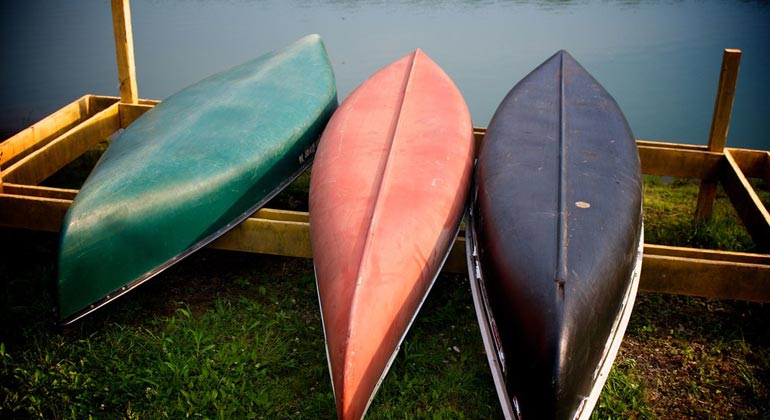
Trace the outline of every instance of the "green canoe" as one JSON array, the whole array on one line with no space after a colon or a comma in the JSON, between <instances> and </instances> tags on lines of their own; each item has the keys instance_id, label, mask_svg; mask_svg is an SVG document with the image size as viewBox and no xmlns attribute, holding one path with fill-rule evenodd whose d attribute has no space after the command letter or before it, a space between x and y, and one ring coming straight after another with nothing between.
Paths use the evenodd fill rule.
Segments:
<instances>
[{"instance_id":1,"label":"green canoe","mask_svg":"<svg viewBox=\"0 0 770 420\"><path fill-rule=\"evenodd\" d=\"M336 81L320 36L310 35L291 45L194 84L173 95L137 120L110 145L83 186L65 217L62 229L57 290L59 320L64 325L73 322L117 298L223 234L258 209L307 168L312 159L316 142L337 104Z\"/></svg>"}]
</instances>

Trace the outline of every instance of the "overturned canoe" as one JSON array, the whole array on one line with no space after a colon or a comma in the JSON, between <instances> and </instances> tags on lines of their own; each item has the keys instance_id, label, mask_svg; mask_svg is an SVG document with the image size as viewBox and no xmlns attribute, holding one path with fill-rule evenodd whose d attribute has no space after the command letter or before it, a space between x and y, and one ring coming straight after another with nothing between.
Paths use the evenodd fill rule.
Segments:
<instances>
[{"instance_id":1,"label":"overturned canoe","mask_svg":"<svg viewBox=\"0 0 770 420\"><path fill-rule=\"evenodd\" d=\"M448 76L420 49L375 73L343 102L330 121L321 139L312 172L310 190L310 220L312 248L328 358L339 419L351 420L363 417L442 265L458 232L470 185L473 157L473 135L470 115L462 96Z\"/></svg>"},{"instance_id":2,"label":"overturned canoe","mask_svg":"<svg viewBox=\"0 0 770 420\"><path fill-rule=\"evenodd\" d=\"M479 156L466 244L469 270L477 315L500 400L507 418L530 419L588 419L617 352L631 312L640 275L642 235L642 196L639 158L632 132L614 99L567 53L561 50L518 83L500 105L490 123Z\"/></svg>"},{"instance_id":3,"label":"overturned canoe","mask_svg":"<svg viewBox=\"0 0 770 420\"><path fill-rule=\"evenodd\" d=\"M135 121L110 145L79 192L64 220L59 259L58 312L63 324L68 324L113 300L220 236L258 209L309 165L316 142L337 104L334 76L322 40L316 35L310 35L291 45L219 74L212 76L173 95Z\"/></svg>"}]
</instances>

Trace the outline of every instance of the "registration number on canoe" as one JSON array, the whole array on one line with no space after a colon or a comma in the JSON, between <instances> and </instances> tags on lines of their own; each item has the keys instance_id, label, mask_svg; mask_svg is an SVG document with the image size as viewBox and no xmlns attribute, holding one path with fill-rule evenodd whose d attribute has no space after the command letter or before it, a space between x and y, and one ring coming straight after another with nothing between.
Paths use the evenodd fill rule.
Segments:
<instances>
[{"instance_id":1,"label":"registration number on canoe","mask_svg":"<svg viewBox=\"0 0 770 420\"><path fill-rule=\"evenodd\" d=\"M317 145L317 141L313 141L301 154L300 152L299 157L298 159L300 164L304 163L307 159L314 155L316 151Z\"/></svg>"}]
</instances>

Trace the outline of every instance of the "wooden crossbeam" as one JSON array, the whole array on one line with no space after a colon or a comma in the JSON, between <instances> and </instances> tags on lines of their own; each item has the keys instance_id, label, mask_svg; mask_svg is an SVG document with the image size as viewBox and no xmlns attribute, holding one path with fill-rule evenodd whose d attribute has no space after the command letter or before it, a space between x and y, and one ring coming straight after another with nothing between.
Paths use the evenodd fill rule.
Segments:
<instances>
[{"instance_id":1,"label":"wooden crossbeam","mask_svg":"<svg viewBox=\"0 0 770 420\"><path fill-rule=\"evenodd\" d=\"M754 241L761 249L766 250L770 249L770 215L764 206L739 166L733 157L731 152L728 148L725 152L725 157L728 164L722 179L722 183L726 192L744 225Z\"/></svg>"},{"instance_id":2,"label":"wooden crossbeam","mask_svg":"<svg viewBox=\"0 0 770 420\"><path fill-rule=\"evenodd\" d=\"M120 128L118 115L120 107L116 103L76 126L14 164L2 172L3 183L11 183L33 185L38 184Z\"/></svg>"},{"instance_id":3,"label":"wooden crossbeam","mask_svg":"<svg viewBox=\"0 0 770 420\"><path fill-rule=\"evenodd\" d=\"M284 220L249 218L210 245L211 248L239 251L307 258L311 258L312 254L311 248L309 223L290 220Z\"/></svg>"},{"instance_id":4,"label":"wooden crossbeam","mask_svg":"<svg viewBox=\"0 0 770 420\"><path fill-rule=\"evenodd\" d=\"M709 152L708 146L703 145L680 143L653 141L641 139L636 139L637 146L644 146L660 148L682 150L687 150L703 152Z\"/></svg>"},{"instance_id":5,"label":"wooden crossbeam","mask_svg":"<svg viewBox=\"0 0 770 420\"><path fill-rule=\"evenodd\" d=\"M756 178L765 179L766 183L770 186L767 179L770 175L770 152L739 149L729 149L730 152L734 160L746 177L751 178Z\"/></svg>"},{"instance_id":6,"label":"wooden crossbeam","mask_svg":"<svg viewBox=\"0 0 770 420\"><path fill-rule=\"evenodd\" d=\"M154 105L144 104L127 104L121 103L119 106L119 120L121 128L126 128L138 118L146 112L154 107Z\"/></svg>"},{"instance_id":7,"label":"wooden crossbeam","mask_svg":"<svg viewBox=\"0 0 770 420\"><path fill-rule=\"evenodd\" d=\"M2 193L0 196L0 226L52 232L59 232L65 215L67 210L73 201L68 199L30 196Z\"/></svg>"},{"instance_id":8,"label":"wooden crossbeam","mask_svg":"<svg viewBox=\"0 0 770 420\"><path fill-rule=\"evenodd\" d=\"M725 299L731 299L761 302L770 302L770 269L767 265L725 261L687 258L659 255L645 255L643 261L642 274L640 282L640 290L660 293L677 294Z\"/></svg>"},{"instance_id":9,"label":"wooden crossbeam","mask_svg":"<svg viewBox=\"0 0 770 420\"><path fill-rule=\"evenodd\" d=\"M722 261L741 263L765 265L770 267L770 255L738 252L720 251L707 249L689 248L655 244L645 244L644 249L644 255L651 255L676 257L699 260Z\"/></svg>"},{"instance_id":10,"label":"wooden crossbeam","mask_svg":"<svg viewBox=\"0 0 770 420\"><path fill-rule=\"evenodd\" d=\"M86 95L63 107L47 117L0 143L0 168L7 168L28 154L33 152L81 122L90 115L89 110L89 95Z\"/></svg>"},{"instance_id":11,"label":"wooden crossbeam","mask_svg":"<svg viewBox=\"0 0 770 420\"><path fill-rule=\"evenodd\" d=\"M770 302L770 255L728 252L645 244L642 274L640 288L645 291L755 301ZM308 213L271 209L262 209L209 246L218 249L306 258L312 258ZM6 187L15 194L0 194L0 225L54 232L59 231L65 214L72 201L70 197L74 198L76 191L51 188L10 185ZM464 237L460 236L456 239L443 271L462 274L466 272ZM37 195L18 195L22 193Z\"/></svg>"},{"instance_id":12,"label":"wooden crossbeam","mask_svg":"<svg viewBox=\"0 0 770 420\"><path fill-rule=\"evenodd\" d=\"M14 135L0 144L0 166L6 168L25 155L38 149L41 145L65 132L81 122L88 116L88 94L58 110L46 118Z\"/></svg>"},{"instance_id":13,"label":"wooden crossbeam","mask_svg":"<svg viewBox=\"0 0 770 420\"><path fill-rule=\"evenodd\" d=\"M45 118L39 122L0 143L0 167L3 171L0 177L0 185L9 183L35 185L57 171L118 129L127 127L140 116L161 101L141 99L138 104L118 104L119 98L107 96L85 95Z\"/></svg>"},{"instance_id":14,"label":"wooden crossbeam","mask_svg":"<svg viewBox=\"0 0 770 420\"><path fill-rule=\"evenodd\" d=\"M71 189L66 189L49 187L35 186L19 184L5 184L5 189L4 193L13 195L35 197L65 199L70 201L74 200L79 190Z\"/></svg>"},{"instance_id":15,"label":"wooden crossbeam","mask_svg":"<svg viewBox=\"0 0 770 420\"><path fill-rule=\"evenodd\" d=\"M651 142L641 141L637 143L641 164L642 174L702 179L717 177L721 170L723 158L722 154L688 147L676 148L668 146L661 146L655 145Z\"/></svg>"},{"instance_id":16,"label":"wooden crossbeam","mask_svg":"<svg viewBox=\"0 0 770 420\"><path fill-rule=\"evenodd\" d=\"M259 210L250 217L255 218L262 218L262 219L297 222L308 223L309 221L309 213L300 211L281 210L266 208L264 208Z\"/></svg>"}]
</instances>

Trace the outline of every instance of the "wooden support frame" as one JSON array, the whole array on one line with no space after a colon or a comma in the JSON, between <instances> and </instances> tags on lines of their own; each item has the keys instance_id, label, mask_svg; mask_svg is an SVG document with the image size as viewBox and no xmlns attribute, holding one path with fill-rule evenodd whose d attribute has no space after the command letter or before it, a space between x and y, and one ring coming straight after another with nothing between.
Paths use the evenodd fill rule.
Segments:
<instances>
[{"instance_id":1,"label":"wooden support frame","mask_svg":"<svg viewBox=\"0 0 770 420\"><path fill-rule=\"evenodd\" d=\"M136 105L122 103L115 97L86 95L22 132L0 144L0 151L10 156L7 164L0 165L0 178L5 180L0 196L0 226L55 232L59 231L65 214L77 194L77 190L38 186L41 181L115 131L126 127L159 102L140 99ZM640 289L647 291L765 302L770 302L770 255L727 252L645 244ZM747 228L758 244L770 237L770 217L746 178L770 179L770 152L727 148L721 153L712 152L708 147L646 141L639 140L638 145L643 173L703 179L721 176L725 189ZM211 248L306 258L311 258L308 213L263 208L221 238L211 244ZM444 268L448 272L465 273L464 236L457 239ZM474 134L478 143L485 134L484 128L476 128Z\"/></svg>"},{"instance_id":2,"label":"wooden support frame","mask_svg":"<svg viewBox=\"0 0 770 420\"><path fill-rule=\"evenodd\" d=\"M39 186L42 181L121 128L125 128L159 101L139 100L137 92L129 0L111 0L121 98L86 95L0 144L0 226L55 232L59 231L67 210L79 191ZM746 178L761 178L770 186L770 152L725 148L741 53L737 50L725 50L708 146L642 141L637 142L643 174L693 178L702 180L696 213L699 218L710 217L719 179L755 242L766 249L770 248L770 216ZM770 255L726 252L645 244L640 288L647 291L770 302ZM213 248L307 258L311 258L308 213L263 208L209 246ZM447 272L466 273L463 234L457 240L444 267ZM485 129L477 128L474 132L477 150L485 134Z\"/></svg>"},{"instance_id":3,"label":"wooden support frame","mask_svg":"<svg viewBox=\"0 0 770 420\"><path fill-rule=\"evenodd\" d=\"M770 255L728 252L645 244L642 274L640 289L646 291L763 302L770 302ZM210 248L227 250L307 258L312 258L310 243L310 229L307 213L272 209L262 209L221 238L211 244ZM54 232L59 230L65 213L77 192L73 190L10 185L8 193L0 194L0 225ZM464 236L460 236L456 241L443 271L462 274L466 273Z\"/></svg>"}]
</instances>

